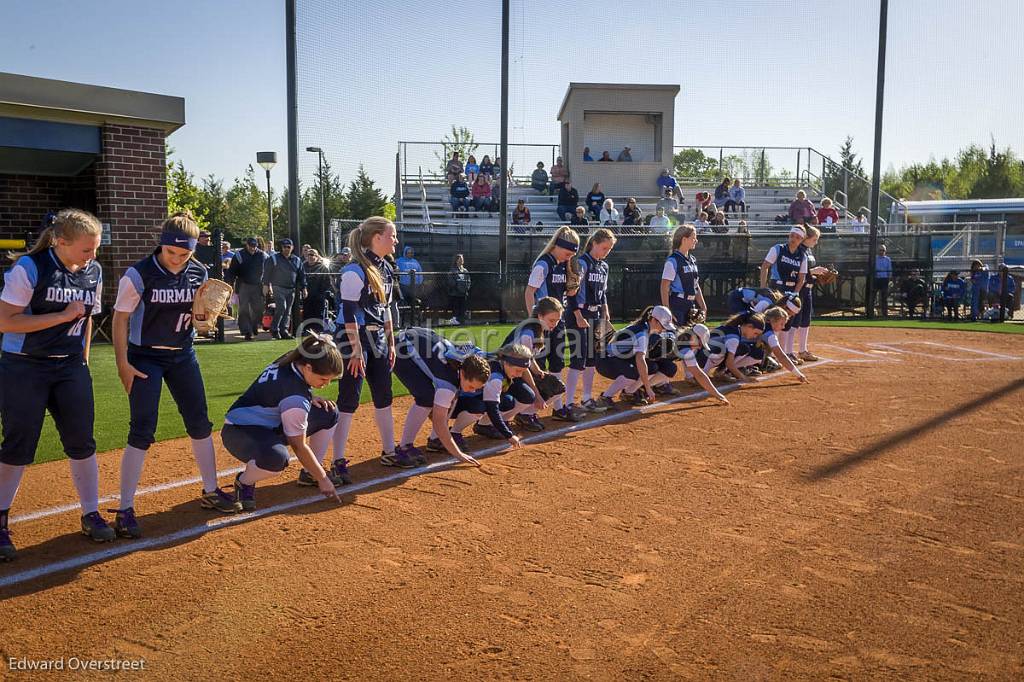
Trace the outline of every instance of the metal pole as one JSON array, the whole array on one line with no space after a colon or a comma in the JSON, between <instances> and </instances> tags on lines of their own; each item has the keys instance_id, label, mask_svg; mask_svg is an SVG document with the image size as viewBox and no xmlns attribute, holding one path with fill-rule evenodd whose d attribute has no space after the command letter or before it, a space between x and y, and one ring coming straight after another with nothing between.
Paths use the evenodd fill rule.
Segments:
<instances>
[{"instance_id":1,"label":"metal pole","mask_svg":"<svg viewBox=\"0 0 1024 682\"><path fill-rule=\"evenodd\" d=\"M274 229L272 213L272 190L270 178L270 170L266 170L267 190L268 229L269 231L270 242L269 247L273 249L275 240L274 237Z\"/></svg>"},{"instance_id":2,"label":"metal pole","mask_svg":"<svg viewBox=\"0 0 1024 682\"><path fill-rule=\"evenodd\" d=\"M505 322L504 288L504 279L507 275L508 265L507 236L508 238L507 199L508 174L510 164L508 156L509 57L510 0L502 0L501 73L501 83L500 142L502 163L501 168L499 195L499 287L503 294L499 298L499 321Z\"/></svg>"},{"instance_id":3,"label":"metal pole","mask_svg":"<svg viewBox=\"0 0 1024 682\"><path fill-rule=\"evenodd\" d=\"M874 319L874 282L876 271L876 253L878 246L878 219L880 184L881 146L887 31L887 20L888 0L880 0L879 32L876 91L873 170L870 200L870 208L871 216L868 261L868 276L866 286L866 294L865 309L868 319Z\"/></svg>"},{"instance_id":4,"label":"metal pole","mask_svg":"<svg viewBox=\"0 0 1024 682\"><path fill-rule=\"evenodd\" d=\"M798 187L800 184L801 160L801 149L797 148L797 160L796 183Z\"/></svg>"},{"instance_id":5,"label":"metal pole","mask_svg":"<svg viewBox=\"0 0 1024 682\"><path fill-rule=\"evenodd\" d=\"M319 152L319 173L320 195L320 206L321 228L320 234L321 238L320 243L321 249L327 249L326 240L325 211L325 193L323 169L323 152Z\"/></svg>"},{"instance_id":6,"label":"metal pole","mask_svg":"<svg viewBox=\"0 0 1024 682\"><path fill-rule=\"evenodd\" d=\"M286 33L287 109L288 155L288 212L291 237L294 243L300 244L299 207L300 200L298 158L297 119L297 94L296 17L296 0L286 0Z\"/></svg>"},{"instance_id":7,"label":"metal pole","mask_svg":"<svg viewBox=\"0 0 1024 682\"><path fill-rule=\"evenodd\" d=\"M223 232L221 228L214 228L212 236L212 243L216 256L216 261L211 275L213 278L223 280L223 260L221 255L221 251L223 240ZM214 337L215 341L219 343L223 343L225 339L224 332L224 318L219 316L217 322L217 328Z\"/></svg>"}]
</instances>

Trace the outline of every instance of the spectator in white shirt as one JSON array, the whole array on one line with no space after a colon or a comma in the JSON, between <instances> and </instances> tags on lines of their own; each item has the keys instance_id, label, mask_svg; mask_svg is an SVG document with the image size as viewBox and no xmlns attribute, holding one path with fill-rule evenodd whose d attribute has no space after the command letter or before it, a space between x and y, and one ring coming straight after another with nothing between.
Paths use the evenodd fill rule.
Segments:
<instances>
[{"instance_id":1,"label":"spectator in white shirt","mask_svg":"<svg viewBox=\"0 0 1024 682\"><path fill-rule=\"evenodd\" d=\"M866 217L862 212L856 218L851 221L849 228L849 232L856 234L864 234L869 232L870 224Z\"/></svg>"},{"instance_id":2,"label":"spectator in white shirt","mask_svg":"<svg viewBox=\"0 0 1024 682\"><path fill-rule=\"evenodd\" d=\"M604 203L599 218L601 225L619 225L621 221L619 211L614 207L614 203L611 198L607 198Z\"/></svg>"},{"instance_id":3,"label":"spectator in white shirt","mask_svg":"<svg viewBox=\"0 0 1024 682\"><path fill-rule=\"evenodd\" d=\"M739 178L734 180L732 187L728 190L729 198L726 202L724 208L726 212L738 210L744 213L746 212L745 195L745 190L742 186Z\"/></svg>"},{"instance_id":4,"label":"spectator in white shirt","mask_svg":"<svg viewBox=\"0 0 1024 682\"><path fill-rule=\"evenodd\" d=\"M662 230L667 234L671 228L671 223L668 217L665 213L665 209L659 205L656 209L656 215L650 219L650 226L654 232Z\"/></svg>"},{"instance_id":5,"label":"spectator in white shirt","mask_svg":"<svg viewBox=\"0 0 1024 682\"><path fill-rule=\"evenodd\" d=\"M694 225L699 231L703 231L707 230L709 226L708 219L708 213L705 211L701 211L698 216L698 218L694 221Z\"/></svg>"}]
</instances>

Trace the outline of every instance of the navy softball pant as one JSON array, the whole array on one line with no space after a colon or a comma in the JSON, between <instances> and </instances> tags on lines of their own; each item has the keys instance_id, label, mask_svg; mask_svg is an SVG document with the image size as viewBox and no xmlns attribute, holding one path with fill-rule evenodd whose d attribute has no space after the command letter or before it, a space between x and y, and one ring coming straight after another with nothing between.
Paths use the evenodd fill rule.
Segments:
<instances>
[{"instance_id":1,"label":"navy softball pant","mask_svg":"<svg viewBox=\"0 0 1024 682\"><path fill-rule=\"evenodd\" d=\"M433 380L418 367L413 360L400 354L395 363L394 374L410 393L413 397L416 405L425 408L432 408L434 404L435 388Z\"/></svg>"},{"instance_id":2,"label":"navy softball pant","mask_svg":"<svg viewBox=\"0 0 1024 682\"><path fill-rule=\"evenodd\" d=\"M814 301L813 287L806 286L800 291L801 311L796 317L796 322L794 326L799 328L810 327L813 314L813 299Z\"/></svg>"},{"instance_id":3,"label":"navy softball pant","mask_svg":"<svg viewBox=\"0 0 1024 682\"><path fill-rule=\"evenodd\" d=\"M552 373L559 374L565 368L565 359L564 355L565 351L566 329L565 319L559 321L556 327L551 331L546 340L545 347L541 356L537 358L538 366Z\"/></svg>"},{"instance_id":4,"label":"navy softball pant","mask_svg":"<svg viewBox=\"0 0 1024 682\"><path fill-rule=\"evenodd\" d=\"M204 384L194 349L172 351L128 346L128 362L148 377L134 379L129 397L130 419L128 445L144 450L148 449L155 440L162 386L165 381L181 416L188 435L196 440L208 438L212 431L212 424L209 419Z\"/></svg>"},{"instance_id":5,"label":"navy softball pant","mask_svg":"<svg viewBox=\"0 0 1024 682\"><path fill-rule=\"evenodd\" d=\"M750 306L743 299L742 291L739 289L735 289L730 292L728 299L729 310L731 314L740 314L750 311Z\"/></svg>"},{"instance_id":6,"label":"navy softball pant","mask_svg":"<svg viewBox=\"0 0 1024 682\"><path fill-rule=\"evenodd\" d=\"M69 458L78 460L87 459L95 454L96 446L93 435L94 417L94 402L91 376L82 354L61 358L37 358L4 352L0 359L0 416L3 438L0 448L0 462L14 466L29 465L34 459L47 409L53 418L65 453Z\"/></svg>"},{"instance_id":7,"label":"navy softball pant","mask_svg":"<svg viewBox=\"0 0 1024 682\"><path fill-rule=\"evenodd\" d=\"M287 440L281 429L257 426L225 424L220 435L224 446L235 458L244 463L254 460L259 468L268 471L283 471L289 464L289 452ZM307 436L335 426L338 420L338 409L326 409L315 405L310 408L306 432Z\"/></svg>"},{"instance_id":8,"label":"navy softball pant","mask_svg":"<svg viewBox=\"0 0 1024 682\"><path fill-rule=\"evenodd\" d=\"M392 369L389 362L386 338L383 331L371 332L361 329L359 333L365 364L365 374L354 378L348 370L347 360L345 370L338 380L338 395L337 404L340 412L352 414L358 409L364 377L369 385L370 392L375 408L379 409L390 407L393 401L392 386ZM343 327L340 331L339 348L347 358L348 336Z\"/></svg>"},{"instance_id":9,"label":"navy softball pant","mask_svg":"<svg viewBox=\"0 0 1024 682\"><path fill-rule=\"evenodd\" d=\"M595 367L597 359L596 348L594 337L594 329L600 320L596 318L587 320L590 326L584 329L577 327L573 318L572 322L566 326L566 332L570 353L570 368L581 371L588 367Z\"/></svg>"},{"instance_id":10,"label":"navy softball pant","mask_svg":"<svg viewBox=\"0 0 1024 682\"><path fill-rule=\"evenodd\" d=\"M695 306L695 301L685 298L681 298L677 295L671 292L669 300L669 308L673 315L676 325L683 326L689 325L689 318L690 310Z\"/></svg>"},{"instance_id":11,"label":"navy softball pant","mask_svg":"<svg viewBox=\"0 0 1024 682\"><path fill-rule=\"evenodd\" d=\"M635 357L623 358L610 355L597 359L597 372L606 378L614 380L621 376L631 380L639 379L639 373L636 363ZM656 360L646 358L647 369L649 377L659 372L670 378L675 375L678 369L675 361L671 358L663 358Z\"/></svg>"}]
</instances>

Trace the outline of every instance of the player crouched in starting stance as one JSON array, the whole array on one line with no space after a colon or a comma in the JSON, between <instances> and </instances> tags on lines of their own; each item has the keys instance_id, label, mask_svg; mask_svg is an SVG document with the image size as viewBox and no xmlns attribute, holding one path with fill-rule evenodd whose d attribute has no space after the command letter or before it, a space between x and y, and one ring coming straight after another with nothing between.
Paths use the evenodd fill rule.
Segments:
<instances>
[{"instance_id":1,"label":"player crouched in starting stance","mask_svg":"<svg viewBox=\"0 0 1024 682\"><path fill-rule=\"evenodd\" d=\"M530 367L535 382L541 390L542 398L516 415L514 421L515 425L532 432L544 431L544 425L537 416L537 411L553 400L564 399L565 387L560 378L553 372L544 372L537 360L545 355L551 333L563 322L564 306L553 297L545 297L538 300L532 311L532 316L519 324L507 335L501 346L518 343L532 350L533 357ZM544 393L545 385L551 389L548 393Z\"/></svg>"},{"instance_id":2,"label":"player crouched in starting stance","mask_svg":"<svg viewBox=\"0 0 1024 682\"><path fill-rule=\"evenodd\" d=\"M482 390L482 400L485 414L474 426L474 432L487 438L507 440L514 449L520 447L521 442L507 423L528 408L542 406L544 402L536 385L530 368L533 361L533 354L529 347L515 343L504 346L497 351L495 359L490 364L490 375Z\"/></svg>"},{"instance_id":3,"label":"player crouched in starting stance","mask_svg":"<svg viewBox=\"0 0 1024 682\"><path fill-rule=\"evenodd\" d=\"M329 448L338 420L338 408L334 402L312 395L312 389L323 388L344 372L344 358L328 334L313 334L303 339L298 348L282 356L264 370L257 380L236 400L227 413L221 436L225 448L247 466L235 478L235 496L243 510L250 511L256 507L255 495L256 483L278 475L289 466L289 445L308 475L312 478L324 496L338 498L336 488L343 481L333 480L320 464Z\"/></svg>"},{"instance_id":4,"label":"player crouched in starting stance","mask_svg":"<svg viewBox=\"0 0 1024 682\"><path fill-rule=\"evenodd\" d=\"M395 375L410 392L414 401L407 414L398 449L403 461L413 462L412 466L427 464L426 455L414 445L416 437L429 415L435 436L428 440L428 450L449 453L462 461L479 466L478 462L464 451L465 443L460 432L480 418L484 409L473 410L473 401L467 394L478 393L492 372L487 362L473 347L467 350L459 348L437 333L427 329L412 327L399 333L396 343ZM453 417L456 423L449 429L449 421Z\"/></svg>"},{"instance_id":5,"label":"player crouched in starting stance","mask_svg":"<svg viewBox=\"0 0 1024 682\"><path fill-rule=\"evenodd\" d=\"M638 319L626 327L617 331L608 345L605 354L597 360L597 371L604 377L613 381L598 400L606 407L612 407L615 396L621 391L625 391L626 397L638 406L656 400L655 386L668 382L677 370L674 358L670 356L651 361L647 356L651 336L665 332L672 333L676 331L672 313L666 306L647 307Z\"/></svg>"}]
</instances>

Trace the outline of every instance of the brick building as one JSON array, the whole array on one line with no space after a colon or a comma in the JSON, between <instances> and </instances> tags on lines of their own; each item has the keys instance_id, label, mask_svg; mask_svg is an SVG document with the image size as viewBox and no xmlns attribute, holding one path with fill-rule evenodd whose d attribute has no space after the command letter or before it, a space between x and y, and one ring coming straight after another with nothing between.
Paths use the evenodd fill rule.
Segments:
<instances>
[{"instance_id":1,"label":"brick building","mask_svg":"<svg viewBox=\"0 0 1024 682\"><path fill-rule=\"evenodd\" d=\"M30 245L39 233L48 214L69 206L94 212L106 228L99 258L105 269L105 299L114 297L117 280L126 268L155 246L155 233L167 211L165 172L165 138L184 124L184 100L180 98L12 74L0 73L0 239L26 239Z\"/></svg>"}]
</instances>

